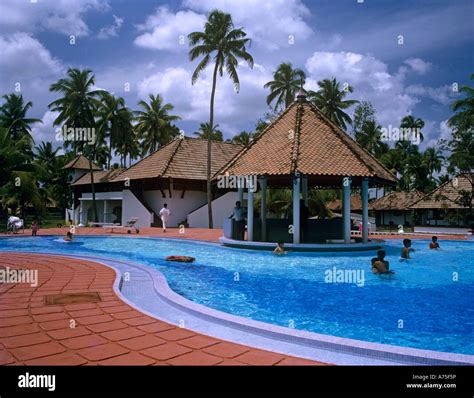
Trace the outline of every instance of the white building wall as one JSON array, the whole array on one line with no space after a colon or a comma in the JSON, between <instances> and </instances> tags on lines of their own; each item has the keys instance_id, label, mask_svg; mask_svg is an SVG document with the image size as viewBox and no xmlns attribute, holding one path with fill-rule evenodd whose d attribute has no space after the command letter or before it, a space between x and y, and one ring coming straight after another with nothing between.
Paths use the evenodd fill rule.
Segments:
<instances>
[{"instance_id":1,"label":"white building wall","mask_svg":"<svg viewBox=\"0 0 474 398\"><path fill-rule=\"evenodd\" d=\"M138 222L134 225L141 228L150 227L153 221L153 216L133 193L129 190L123 190L122 195L122 226L132 218L138 218Z\"/></svg>"},{"instance_id":2,"label":"white building wall","mask_svg":"<svg viewBox=\"0 0 474 398\"><path fill-rule=\"evenodd\" d=\"M224 219L229 217L232 213L235 203L238 199L238 192L229 192L214 200L212 203L213 220L214 228L223 228L224 223ZM187 220L190 227L195 228L208 228L208 211L207 204L206 204L188 215ZM208 203L206 199L204 203Z\"/></svg>"},{"instance_id":3,"label":"white building wall","mask_svg":"<svg viewBox=\"0 0 474 398\"><path fill-rule=\"evenodd\" d=\"M178 227L182 222L186 221L188 213L192 212L207 202L207 197L205 192L197 191L185 191L183 199L181 197L182 191L172 190L169 198L169 191L163 191L166 197L163 199L161 191L156 190L152 191L143 191L143 197L147 205L158 215L160 210L163 208L164 203L167 203L167 206L171 213L168 227Z\"/></svg>"}]
</instances>

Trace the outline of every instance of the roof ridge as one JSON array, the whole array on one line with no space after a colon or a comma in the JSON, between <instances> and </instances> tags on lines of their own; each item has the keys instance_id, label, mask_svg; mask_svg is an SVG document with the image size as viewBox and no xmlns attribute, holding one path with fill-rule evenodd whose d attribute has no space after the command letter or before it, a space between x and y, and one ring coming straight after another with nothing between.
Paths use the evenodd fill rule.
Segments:
<instances>
[{"instance_id":1,"label":"roof ridge","mask_svg":"<svg viewBox=\"0 0 474 398\"><path fill-rule=\"evenodd\" d=\"M297 164L300 142L300 135L301 129L302 117L304 110L303 103L298 103L297 105L295 125L295 130L293 138L293 142L292 155L290 170L292 173L297 172Z\"/></svg>"},{"instance_id":2,"label":"roof ridge","mask_svg":"<svg viewBox=\"0 0 474 398\"><path fill-rule=\"evenodd\" d=\"M470 174L468 173L459 173L459 174L451 178L447 181L443 183L428 193L424 194L423 195L420 199L414 202L411 206L413 206L418 203L422 201L426 198L433 195L436 192L440 190L454 180L454 178L458 178L464 174ZM466 179L468 178L466 177L465 177Z\"/></svg>"},{"instance_id":3,"label":"roof ridge","mask_svg":"<svg viewBox=\"0 0 474 398\"><path fill-rule=\"evenodd\" d=\"M394 174L384 166L382 162L375 158L371 153L367 151L355 140L347 133L344 131L332 121L323 114L315 105L308 101L307 102L311 108L317 115L321 116L324 121L330 126L332 130L340 136L343 134L345 139L349 139L351 141L355 144L374 161L382 167L385 171L391 175L396 178ZM348 143L343 142L349 149L362 163L372 174L377 174L373 168L361 159L360 155L355 152L352 147L346 144Z\"/></svg>"},{"instance_id":4,"label":"roof ridge","mask_svg":"<svg viewBox=\"0 0 474 398\"><path fill-rule=\"evenodd\" d=\"M212 179L219 173L223 170L230 167L239 159L246 153L262 138L264 134L268 133L268 130L275 124L298 103L295 100L291 105L282 111L277 118L272 121L260 132L256 138L252 139L251 143L247 146L242 149L239 153L213 175Z\"/></svg>"},{"instance_id":5,"label":"roof ridge","mask_svg":"<svg viewBox=\"0 0 474 398\"><path fill-rule=\"evenodd\" d=\"M177 140L176 139L173 141L179 141L175 147L171 155L170 155L166 165L160 175L161 176L163 176L166 172L170 166L171 163L177 151L181 145L184 140L184 139L181 138Z\"/></svg>"}]
</instances>

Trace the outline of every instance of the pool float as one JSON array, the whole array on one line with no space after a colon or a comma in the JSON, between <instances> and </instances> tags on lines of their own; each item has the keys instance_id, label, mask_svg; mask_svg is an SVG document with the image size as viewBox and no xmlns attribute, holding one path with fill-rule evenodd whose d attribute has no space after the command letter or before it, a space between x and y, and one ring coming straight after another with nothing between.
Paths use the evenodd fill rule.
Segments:
<instances>
[{"instance_id":1,"label":"pool float","mask_svg":"<svg viewBox=\"0 0 474 398\"><path fill-rule=\"evenodd\" d=\"M195 261L195 259L194 257L184 256L177 256L171 255L173 256L168 256L166 257L166 261L170 261L187 263L191 263Z\"/></svg>"}]
</instances>

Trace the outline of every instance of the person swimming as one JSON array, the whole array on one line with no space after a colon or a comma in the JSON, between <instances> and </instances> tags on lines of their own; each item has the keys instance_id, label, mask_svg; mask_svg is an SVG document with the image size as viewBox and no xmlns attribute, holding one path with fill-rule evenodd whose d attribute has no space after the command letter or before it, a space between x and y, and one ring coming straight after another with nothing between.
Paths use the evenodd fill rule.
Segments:
<instances>
[{"instance_id":1,"label":"person swimming","mask_svg":"<svg viewBox=\"0 0 474 398\"><path fill-rule=\"evenodd\" d=\"M404 259L409 259L410 257L409 253L414 251L414 250L411 246L411 242L413 242L409 239L404 239L403 242L403 246L404 246L401 251L401 258Z\"/></svg>"},{"instance_id":2,"label":"person swimming","mask_svg":"<svg viewBox=\"0 0 474 398\"><path fill-rule=\"evenodd\" d=\"M63 239L64 241L68 242L73 241L73 234L69 231Z\"/></svg>"},{"instance_id":3,"label":"person swimming","mask_svg":"<svg viewBox=\"0 0 474 398\"><path fill-rule=\"evenodd\" d=\"M273 250L273 253L279 255L285 254L287 253L284 249L284 242L281 241L277 243L277 247Z\"/></svg>"},{"instance_id":4,"label":"person swimming","mask_svg":"<svg viewBox=\"0 0 474 398\"><path fill-rule=\"evenodd\" d=\"M394 272L389 270L389 263L385 258L386 253L384 250L380 250L378 251L377 252L377 257L372 258L371 262L372 268L372 272L378 274L393 274Z\"/></svg>"},{"instance_id":5,"label":"person swimming","mask_svg":"<svg viewBox=\"0 0 474 398\"><path fill-rule=\"evenodd\" d=\"M433 236L432 239L432 240L429 245L429 248L432 249L440 249L440 245L439 245L437 236Z\"/></svg>"}]
</instances>

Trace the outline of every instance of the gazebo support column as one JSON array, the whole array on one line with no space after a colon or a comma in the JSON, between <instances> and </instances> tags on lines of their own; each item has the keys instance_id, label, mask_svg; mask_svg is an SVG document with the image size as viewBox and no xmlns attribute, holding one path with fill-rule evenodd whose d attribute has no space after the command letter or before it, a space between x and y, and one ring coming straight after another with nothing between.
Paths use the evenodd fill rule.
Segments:
<instances>
[{"instance_id":1,"label":"gazebo support column","mask_svg":"<svg viewBox=\"0 0 474 398\"><path fill-rule=\"evenodd\" d=\"M307 176L304 176L302 180L302 199L303 199L306 206L308 206L308 180Z\"/></svg>"},{"instance_id":2,"label":"gazebo support column","mask_svg":"<svg viewBox=\"0 0 474 398\"><path fill-rule=\"evenodd\" d=\"M253 236L254 216L254 190L253 183L249 182L248 187L248 195L247 199L248 203L247 202L248 207L247 212L247 239L248 241L252 241L254 240Z\"/></svg>"},{"instance_id":3,"label":"gazebo support column","mask_svg":"<svg viewBox=\"0 0 474 398\"><path fill-rule=\"evenodd\" d=\"M267 238L267 205L266 201L267 185L267 178L263 176L260 180L261 196L261 241L265 242Z\"/></svg>"},{"instance_id":4,"label":"gazebo support column","mask_svg":"<svg viewBox=\"0 0 474 398\"><path fill-rule=\"evenodd\" d=\"M238 190L238 201L240 201L241 205L242 207L243 205L244 195L244 191L243 187L239 187Z\"/></svg>"},{"instance_id":5,"label":"gazebo support column","mask_svg":"<svg viewBox=\"0 0 474 398\"><path fill-rule=\"evenodd\" d=\"M106 223L107 221L107 214L108 210L107 207L107 200L104 200L104 205L103 218L103 222Z\"/></svg>"},{"instance_id":6,"label":"gazebo support column","mask_svg":"<svg viewBox=\"0 0 474 398\"><path fill-rule=\"evenodd\" d=\"M80 203L80 224L84 225L85 227L85 218L84 205L84 201L81 200Z\"/></svg>"},{"instance_id":7,"label":"gazebo support column","mask_svg":"<svg viewBox=\"0 0 474 398\"><path fill-rule=\"evenodd\" d=\"M343 219L344 241L346 244L350 243L351 236L351 232L350 227L351 227L350 216L350 199L351 185L350 177L344 177L343 180Z\"/></svg>"},{"instance_id":8,"label":"gazebo support column","mask_svg":"<svg viewBox=\"0 0 474 398\"><path fill-rule=\"evenodd\" d=\"M365 178L362 181L362 221L363 225L362 234L362 242L367 244L368 240L369 229L368 210L368 180L369 179Z\"/></svg>"},{"instance_id":9,"label":"gazebo support column","mask_svg":"<svg viewBox=\"0 0 474 398\"><path fill-rule=\"evenodd\" d=\"M298 175L294 177L293 184L293 243L300 243L300 199L301 181L301 177Z\"/></svg>"}]
</instances>

